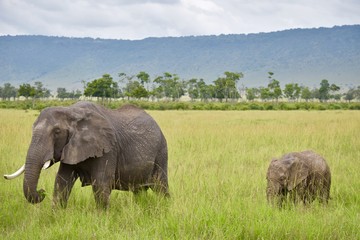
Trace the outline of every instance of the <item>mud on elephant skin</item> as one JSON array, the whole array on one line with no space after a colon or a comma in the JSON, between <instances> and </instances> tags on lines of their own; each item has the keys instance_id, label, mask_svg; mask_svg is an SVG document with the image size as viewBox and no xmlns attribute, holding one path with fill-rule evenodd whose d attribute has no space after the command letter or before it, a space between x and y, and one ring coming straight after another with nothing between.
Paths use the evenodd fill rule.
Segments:
<instances>
[{"instance_id":1,"label":"mud on elephant skin","mask_svg":"<svg viewBox=\"0 0 360 240\"><path fill-rule=\"evenodd\" d=\"M136 192L145 191L149 188L165 196L169 195L168 189L167 166L168 161L167 142L161 130L153 118L144 111L132 105L126 105L117 110L110 110L98 105L88 102L79 102L69 107L52 107L43 110L33 125L33 130L31 142L27 154L25 165L13 174L3 176L9 179L15 178L25 171L23 191L27 200L32 203L40 203L44 198L43 190L37 190L38 181L41 169L49 167L56 162L61 162L56 176L53 197L54 205L66 206L71 191L75 181L79 178L83 186L91 185L97 206L108 208L110 193L114 189Z\"/></svg>"},{"instance_id":2,"label":"mud on elephant skin","mask_svg":"<svg viewBox=\"0 0 360 240\"><path fill-rule=\"evenodd\" d=\"M282 205L287 199L289 194L290 200L295 204L302 202L306 204L313 202L317 197L320 202L327 203L330 197L331 176L330 169L324 158L312 151L308 151L288 153L283 156L279 159L273 159L270 164L268 169L266 178L267 180L267 186L266 193L268 202L274 205L281 207Z\"/></svg>"}]
</instances>

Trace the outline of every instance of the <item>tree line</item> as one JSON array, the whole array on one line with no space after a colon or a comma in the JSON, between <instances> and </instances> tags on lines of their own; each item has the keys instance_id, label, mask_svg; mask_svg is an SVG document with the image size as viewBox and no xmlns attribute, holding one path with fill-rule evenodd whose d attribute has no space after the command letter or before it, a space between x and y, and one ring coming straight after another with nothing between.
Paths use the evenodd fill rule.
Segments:
<instances>
[{"instance_id":1,"label":"tree line","mask_svg":"<svg viewBox=\"0 0 360 240\"><path fill-rule=\"evenodd\" d=\"M227 71L210 84L208 84L202 79L192 78L188 80L181 79L178 75L167 72L160 76L151 79L148 73L142 71L134 75L128 75L125 73L119 73L117 82L110 74L104 74L101 78L95 79L89 82L83 81L84 87L83 92L79 90L69 92L64 88L57 88L56 97L62 99L68 98L77 99L83 95L88 97L109 98L144 99L159 99L164 98L175 101L187 94L191 100L198 99L205 102L210 101L215 99L221 102L236 101L240 98L245 98L249 101L253 101L259 99L264 102L271 101L277 101L282 98L286 98L289 101L296 101L300 99L307 101L314 99L324 102L330 99L339 100L343 97L347 102L355 99L360 100L360 86L348 89L346 93L340 93L340 87L335 84L332 84L326 79L321 80L318 88L311 88L294 83L285 84L283 90L280 85L280 81L274 78L274 72L268 72L268 82L267 86L248 88L243 85L239 86L239 80L245 76L240 72L231 72ZM51 96L50 90L45 88L41 82L35 82L34 85L27 84L22 84L17 88L6 82L3 87L0 87L0 97L3 99L22 96L26 98L46 98Z\"/></svg>"},{"instance_id":2,"label":"tree line","mask_svg":"<svg viewBox=\"0 0 360 240\"><path fill-rule=\"evenodd\" d=\"M178 75L167 72L151 80L148 73L142 71L135 75L128 75L125 73L118 73L119 80L115 82L109 74L105 74L100 78L92 81L88 83L84 82L84 95L89 97L112 98L145 99L144 98L158 99L163 98L175 100L187 94L192 100L199 99L202 101L207 101L215 99L226 102L237 100L243 97L250 101L257 99L264 101L277 101L281 98L285 98L289 101L295 101L301 99L308 101L312 99L317 99L323 103L330 99L339 100L343 97L348 101L356 99L360 100L360 86L350 89L344 94L339 93L340 87L335 84L330 84L328 80L324 79L320 81L320 87L311 89L305 86L301 86L296 83L285 84L284 90L281 88L280 83L274 76L274 72L268 72L269 83L266 87L252 88L241 87L238 83L245 76L240 72L224 72L223 76L216 79L212 84L208 84L202 79L192 78L188 80L182 80Z\"/></svg>"}]
</instances>

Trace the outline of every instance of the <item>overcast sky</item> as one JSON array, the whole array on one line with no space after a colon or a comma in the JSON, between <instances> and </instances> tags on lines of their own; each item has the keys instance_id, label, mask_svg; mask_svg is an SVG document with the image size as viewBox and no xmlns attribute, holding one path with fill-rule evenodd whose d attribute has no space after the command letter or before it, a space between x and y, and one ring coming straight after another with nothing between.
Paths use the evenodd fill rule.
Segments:
<instances>
[{"instance_id":1,"label":"overcast sky","mask_svg":"<svg viewBox=\"0 0 360 240\"><path fill-rule=\"evenodd\" d=\"M232 34L268 32L296 28L328 27L344 25L360 24L360 0L225 0L0 0L0 35L39 35L120 39L140 39L151 37Z\"/></svg>"}]
</instances>

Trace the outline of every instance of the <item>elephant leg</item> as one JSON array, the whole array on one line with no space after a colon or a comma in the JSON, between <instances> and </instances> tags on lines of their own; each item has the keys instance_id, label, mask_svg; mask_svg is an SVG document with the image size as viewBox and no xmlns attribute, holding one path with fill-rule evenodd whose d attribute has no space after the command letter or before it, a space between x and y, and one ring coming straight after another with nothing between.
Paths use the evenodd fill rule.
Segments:
<instances>
[{"instance_id":1,"label":"elephant leg","mask_svg":"<svg viewBox=\"0 0 360 240\"><path fill-rule=\"evenodd\" d=\"M133 194L136 196L146 192L147 191L149 187L147 186L143 186L145 187L138 187L133 190Z\"/></svg>"},{"instance_id":2,"label":"elephant leg","mask_svg":"<svg viewBox=\"0 0 360 240\"><path fill-rule=\"evenodd\" d=\"M329 199L330 199L330 188L331 187L322 185L321 188L321 190L319 192L319 199L320 203L327 204Z\"/></svg>"},{"instance_id":3,"label":"elephant leg","mask_svg":"<svg viewBox=\"0 0 360 240\"><path fill-rule=\"evenodd\" d=\"M109 203L111 191L111 189L110 185L105 185L93 184L92 187L94 195L97 208L107 209L109 207Z\"/></svg>"},{"instance_id":4,"label":"elephant leg","mask_svg":"<svg viewBox=\"0 0 360 240\"><path fill-rule=\"evenodd\" d=\"M152 176L153 176L154 185L150 188L155 192L160 193L164 195L166 197L170 197L169 191L168 188L167 165L167 159L168 157L167 152L167 148L162 148L155 160L155 164Z\"/></svg>"},{"instance_id":5,"label":"elephant leg","mask_svg":"<svg viewBox=\"0 0 360 240\"><path fill-rule=\"evenodd\" d=\"M97 208L107 209L109 206L110 196L112 188L115 184L115 174L114 170L116 167L116 158L110 154L106 154L103 158L98 158L93 160L91 164L91 174L92 188ZM113 161L108 161L107 159L111 159Z\"/></svg>"},{"instance_id":6,"label":"elephant leg","mask_svg":"<svg viewBox=\"0 0 360 240\"><path fill-rule=\"evenodd\" d=\"M305 206L309 202L311 195L309 187L306 180L298 184L295 189L292 190L292 200L295 206L296 205L302 202Z\"/></svg>"},{"instance_id":7,"label":"elephant leg","mask_svg":"<svg viewBox=\"0 0 360 240\"><path fill-rule=\"evenodd\" d=\"M297 186L296 188L289 192L289 198L290 202L294 205L296 205L300 203L305 201L303 189L301 189L301 186Z\"/></svg>"},{"instance_id":8,"label":"elephant leg","mask_svg":"<svg viewBox=\"0 0 360 240\"><path fill-rule=\"evenodd\" d=\"M72 167L66 164L61 163L55 181L53 200L54 207L55 206L59 205L64 208L67 206L67 202L72 189L75 182L77 178L78 177L76 173L72 168Z\"/></svg>"}]
</instances>

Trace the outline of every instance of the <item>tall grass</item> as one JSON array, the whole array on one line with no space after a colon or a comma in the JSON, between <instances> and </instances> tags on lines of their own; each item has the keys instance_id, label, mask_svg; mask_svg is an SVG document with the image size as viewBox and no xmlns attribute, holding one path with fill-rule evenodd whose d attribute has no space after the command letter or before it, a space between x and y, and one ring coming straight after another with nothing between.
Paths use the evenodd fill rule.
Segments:
<instances>
[{"instance_id":1,"label":"tall grass","mask_svg":"<svg viewBox=\"0 0 360 240\"><path fill-rule=\"evenodd\" d=\"M107 211L100 211L96 209L90 187L81 188L77 182L70 197L67 209L52 209L51 203L54 180L58 164L42 173L38 186L47 190L48 195L42 203L35 205L28 204L22 194L22 177L11 181L0 180L0 238L17 239L258 239L359 239L358 227L360 220L360 163L360 112L356 111L187 111L149 111L161 127L168 141L169 155L169 180L171 195L169 200L162 199L151 192L135 198L131 193L125 192L113 191L111 197L111 208ZM271 208L266 202L265 191L266 183L265 174L271 158L280 156L286 152L306 150L311 148L326 158L331 169L333 182L331 192L332 199L327 206L322 206L317 203L307 206L290 207L282 210ZM34 111L4 110L0 111L0 174L12 172L24 163L26 153L31 136L31 126L39 112Z\"/></svg>"}]
</instances>

